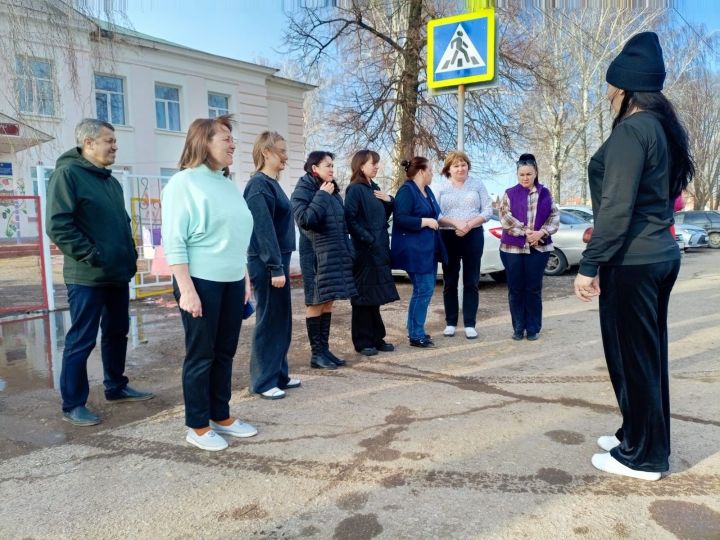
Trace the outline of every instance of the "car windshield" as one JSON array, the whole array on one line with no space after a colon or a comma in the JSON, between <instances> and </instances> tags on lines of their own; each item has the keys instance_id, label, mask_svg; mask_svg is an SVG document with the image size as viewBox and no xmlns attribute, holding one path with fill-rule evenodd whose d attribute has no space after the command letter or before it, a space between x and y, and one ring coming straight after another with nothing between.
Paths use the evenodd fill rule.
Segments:
<instances>
[{"instance_id":1,"label":"car windshield","mask_svg":"<svg viewBox=\"0 0 720 540\"><path fill-rule=\"evenodd\" d=\"M570 225L587 224L587 221L567 211L560 211L560 223Z\"/></svg>"}]
</instances>

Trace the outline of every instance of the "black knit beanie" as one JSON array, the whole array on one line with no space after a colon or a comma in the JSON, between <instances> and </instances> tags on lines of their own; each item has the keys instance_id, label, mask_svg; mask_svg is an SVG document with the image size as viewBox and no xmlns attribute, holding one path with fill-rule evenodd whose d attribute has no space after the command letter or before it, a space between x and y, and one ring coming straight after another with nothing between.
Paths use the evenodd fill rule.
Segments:
<instances>
[{"instance_id":1,"label":"black knit beanie","mask_svg":"<svg viewBox=\"0 0 720 540\"><path fill-rule=\"evenodd\" d=\"M622 90L650 92L662 90L666 74L662 51L658 37L654 32L642 32L631 37L627 42L621 52L611 63L606 74L606 81L612 85Z\"/></svg>"}]
</instances>

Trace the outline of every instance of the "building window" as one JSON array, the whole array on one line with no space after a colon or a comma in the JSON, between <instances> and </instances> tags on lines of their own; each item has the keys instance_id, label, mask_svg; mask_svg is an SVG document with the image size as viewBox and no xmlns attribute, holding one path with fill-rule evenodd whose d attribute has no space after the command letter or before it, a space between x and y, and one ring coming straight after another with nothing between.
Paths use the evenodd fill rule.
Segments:
<instances>
[{"instance_id":1,"label":"building window","mask_svg":"<svg viewBox=\"0 0 720 540\"><path fill-rule=\"evenodd\" d=\"M55 116L54 86L51 61L42 59L23 57L16 57L16 92L18 99L19 112L24 113L51 116Z\"/></svg>"},{"instance_id":2,"label":"building window","mask_svg":"<svg viewBox=\"0 0 720 540\"><path fill-rule=\"evenodd\" d=\"M214 118L218 116L225 115L229 114L229 97L225 95L216 94L212 93L208 93L208 106L209 110L208 114L209 118Z\"/></svg>"},{"instance_id":3,"label":"building window","mask_svg":"<svg viewBox=\"0 0 720 540\"><path fill-rule=\"evenodd\" d=\"M95 74L95 96L97 119L105 121L117 125L125 125L124 80L121 78Z\"/></svg>"},{"instance_id":4,"label":"building window","mask_svg":"<svg viewBox=\"0 0 720 540\"><path fill-rule=\"evenodd\" d=\"M180 131L180 115L179 88L157 84L155 84L155 91L156 126L160 129L172 131Z\"/></svg>"}]
</instances>

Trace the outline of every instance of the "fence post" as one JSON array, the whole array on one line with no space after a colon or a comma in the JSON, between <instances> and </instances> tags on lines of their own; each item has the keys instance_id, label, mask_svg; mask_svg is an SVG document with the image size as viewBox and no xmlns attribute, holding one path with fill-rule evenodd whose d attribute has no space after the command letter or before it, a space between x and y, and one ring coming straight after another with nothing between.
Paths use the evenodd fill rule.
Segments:
<instances>
[{"instance_id":1,"label":"fence post","mask_svg":"<svg viewBox=\"0 0 720 540\"><path fill-rule=\"evenodd\" d=\"M132 203L132 187L130 183L129 173L127 169L122 171L121 182L124 198L125 209L129 217L132 216L131 201ZM136 283L136 279L134 275L130 280L129 285L129 296L130 300L134 300L137 298Z\"/></svg>"},{"instance_id":2,"label":"fence post","mask_svg":"<svg viewBox=\"0 0 720 540\"><path fill-rule=\"evenodd\" d=\"M46 232L46 226L45 221L47 213L47 193L45 177L45 168L42 164L38 164L36 168L37 183L38 195L40 199L40 215L38 220L41 225L42 245L43 270L45 277L45 292L47 300L47 307L48 311L55 311L56 307L55 302L53 275L53 269L50 246L50 240Z\"/></svg>"}]
</instances>

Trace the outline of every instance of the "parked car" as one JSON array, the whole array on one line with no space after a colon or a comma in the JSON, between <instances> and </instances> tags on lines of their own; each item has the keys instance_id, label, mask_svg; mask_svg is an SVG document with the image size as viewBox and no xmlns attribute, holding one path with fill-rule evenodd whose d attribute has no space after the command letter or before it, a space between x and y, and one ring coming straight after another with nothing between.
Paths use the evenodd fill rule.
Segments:
<instances>
[{"instance_id":1,"label":"parked car","mask_svg":"<svg viewBox=\"0 0 720 540\"><path fill-rule=\"evenodd\" d=\"M592 234L593 228L585 219L565 210L560 210L560 224L559 229L552 237L553 244L555 249L550 254L545 271L545 275L552 276L562 275L569 267L579 264L586 246Z\"/></svg>"},{"instance_id":2,"label":"parked car","mask_svg":"<svg viewBox=\"0 0 720 540\"><path fill-rule=\"evenodd\" d=\"M488 275L494 280L498 282L504 282L506 278L504 268L499 254L500 240L499 240L502 229L495 216L483 225L484 231L484 245L480 271L481 275ZM395 269L392 271L394 276L404 276L407 274L402 270ZM438 262L437 269L437 277L442 279L442 266ZM389 223L389 234L392 239L392 217Z\"/></svg>"},{"instance_id":3,"label":"parked car","mask_svg":"<svg viewBox=\"0 0 720 540\"><path fill-rule=\"evenodd\" d=\"M559 209L573 214L590 223L593 223L593 214L592 210L589 206L579 205L573 205L569 206L560 206Z\"/></svg>"},{"instance_id":4,"label":"parked car","mask_svg":"<svg viewBox=\"0 0 720 540\"><path fill-rule=\"evenodd\" d=\"M720 212L714 211L684 211L675 213L675 220L676 226L679 224L688 224L701 227L706 230L708 243L711 248L720 248Z\"/></svg>"},{"instance_id":5,"label":"parked car","mask_svg":"<svg viewBox=\"0 0 720 540\"><path fill-rule=\"evenodd\" d=\"M554 276L563 274L571 266L579 264L585 245L590 239L593 228L587 221L565 210L560 210L560 228L552 237L554 249L550 254L545 271L545 275ZM502 231L497 213L494 213L494 218L498 224L495 229L490 229L491 234L495 235L499 241Z\"/></svg>"},{"instance_id":6,"label":"parked car","mask_svg":"<svg viewBox=\"0 0 720 540\"><path fill-rule=\"evenodd\" d=\"M675 227L676 235L681 237L683 244L681 248L685 250L693 248L703 248L708 247L709 243L706 231L701 227L685 223L680 224L676 222Z\"/></svg>"}]
</instances>

